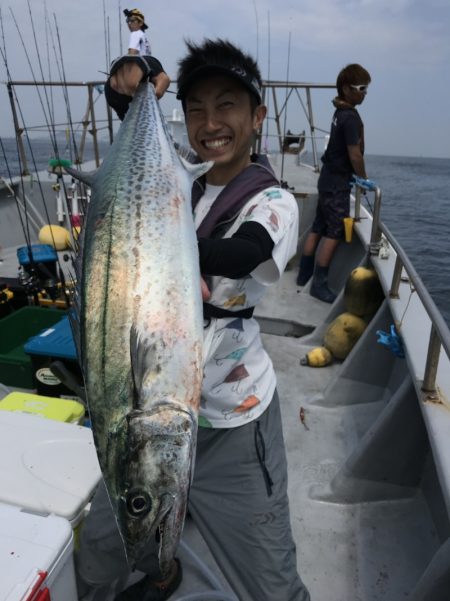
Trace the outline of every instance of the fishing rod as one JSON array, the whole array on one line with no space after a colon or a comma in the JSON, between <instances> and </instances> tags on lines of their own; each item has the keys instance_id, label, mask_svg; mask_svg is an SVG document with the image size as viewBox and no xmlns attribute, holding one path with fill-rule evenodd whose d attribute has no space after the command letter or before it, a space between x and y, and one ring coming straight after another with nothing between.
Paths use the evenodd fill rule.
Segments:
<instances>
[{"instance_id":1,"label":"fishing rod","mask_svg":"<svg viewBox=\"0 0 450 601\"><path fill-rule=\"evenodd\" d=\"M13 194L16 204L27 248L28 248L30 259L32 262L31 242L31 238L28 219L28 212L26 209L26 204L27 202L24 194L23 208L25 216L25 222L23 221L20 209L20 205L17 193L13 189ZM20 154L16 135L16 147L17 157L20 169L20 174L22 191L24 192L23 172L22 165L22 159ZM0 53L5 66L8 84L11 80L6 54L0 48ZM12 185L11 172L9 168L9 164L4 147L2 142L2 148L9 177ZM11 96L13 92L10 85L8 85L8 94ZM0 18L2 22L2 32L4 35L3 22L3 17L0 12Z\"/></svg>"},{"instance_id":2,"label":"fishing rod","mask_svg":"<svg viewBox=\"0 0 450 601\"><path fill-rule=\"evenodd\" d=\"M270 17L270 11L267 12L268 30L268 55L267 60L268 58L267 73L267 80L270 81L271 71L271 40ZM267 109L266 127L265 144L265 152L268 153L269 127L270 119L269 115L270 107L270 94L268 90L266 105Z\"/></svg>"},{"instance_id":3,"label":"fishing rod","mask_svg":"<svg viewBox=\"0 0 450 601\"><path fill-rule=\"evenodd\" d=\"M286 135L287 111L288 93L289 74L290 68L291 41L291 32L289 32L288 51L287 65L286 78L286 94L284 111L284 114L283 137L287 136ZM282 148L282 155L281 172L280 179L283 180L284 170L284 152Z\"/></svg>"},{"instance_id":4,"label":"fishing rod","mask_svg":"<svg viewBox=\"0 0 450 601\"><path fill-rule=\"evenodd\" d=\"M61 63L61 69L63 85L64 96L66 104L66 109L68 121L72 138L72 142L74 145L75 157L77 165L79 162L79 158L77 146L74 131L69 98L68 94L68 90L67 81L62 50L61 40L59 32L59 29L55 13L53 13L54 20L55 24L55 28L58 44L59 52Z\"/></svg>"},{"instance_id":5,"label":"fishing rod","mask_svg":"<svg viewBox=\"0 0 450 601\"><path fill-rule=\"evenodd\" d=\"M257 9L256 0L253 0L254 10L255 14L256 30L256 62L258 62L259 54L259 29L258 14Z\"/></svg>"},{"instance_id":6,"label":"fishing rod","mask_svg":"<svg viewBox=\"0 0 450 601\"><path fill-rule=\"evenodd\" d=\"M15 91L11 85L12 80L5 55L4 59L8 82L8 90L11 95L14 91L15 102L18 108L21 119L24 126L24 130L31 158L36 175L36 179L43 203L44 210L49 226L50 224L50 218L43 191L41 182L38 171L33 149L25 122L20 103ZM39 99L49 133L54 152L58 155L58 148L56 140L56 135L51 126L48 120L43 100L37 85L37 81L23 37L12 9L10 7L10 11L25 53L35 86L37 90ZM21 167L21 178L22 190L24 194L23 171ZM56 247L55 241L53 235L53 231L50 229L53 245ZM32 28L34 33L34 24L32 20ZM31 19L31 10L29 5ZM37 47L37 55L39 51Z\"/></svg>"},{"instance_id":7,"label":"fishing rod","mask_svg":"<svg viewBox=\"0 0 450 601\"><path fill-rule=\"evenodd\" d=\"M30 0L27 0L28 8L34 43L36 51L36 55L38 62L39 67L42 80L45 80L40 56L39 47L38 47L34 22L32 11L31 12ZM47 115L44 108L42 100L41 105L44 113L44 117L50 133L51 131L51 136L52 144L56 153L57 150L56 132L51 120L47 119ZM44 87L44 93L49 114L51 116L51 109L46 87ZM34 81L36 81L31 65L28 55L27 54L27 59L33 75ZM17 28L17 22L16 25Z\"/></svg>"},{"instance_id":8,"label":"fishing rod","mask_svg":"<svg viewBox=\"0 0 450 601\"><path fill-rule=\"evenodd\" d=\"M106 69L109 69L110 61L109 49L108 40L108 33L107 29L108 29L106 10L105 0L102 1L103 10L104 32L105 57L106 61Z\"/></svg>"},{"instance_id":9,"label":"fishing rod","mask_svg":"<svg viewBox=\"0 0 450 601\"><path fill-rule=\"evenodd\" d=\"M120 0L118 2L118 13L119 33L119 49L118 56L122 55L123 51L122 29L122 13Z\"/></svg>"},{"instance_id":10,"label":"fishing rod","mask_svg":"<svg viewBox=\"0 0 450 601\"><path fill-rule=\"evenodd\" d=\"M44 6L44 13L45 17L44 21L45 25L45 31L47 60L47 64L49 81L52 81L52 76L50 56L49 37L50 30L49 25L49 20L48 13L47 4L45 1ZM49 93L50 93L51 107L49 111L49 115L51 123L55 123L54 97L53 96L53 88L51 85Z\"/></svg>"},{"instance_id":11,"label":"fishing rod","mask_svg":"<svg viewBox=\"0 0 450 601\"><path fill-rule=\"evenodd\" d=\"M13 187L12 188L21 222L28 253L29 263L29 271L27 270L28 279L24 282L27 287L31 286L30 291L33 295L36 304L38 301L38 290L37 285L39 281L38 273L42 273L49 280L54 281L53 276L44 264L39 263L39 268L34 258L31 245L31 237L29 225L29 210L27 207L27 198L23 178L24 173L20 153L18 148L17 131L16 134L16 144L20 169L20 175L21 187L23 194L23 208ZM6 55L2 51L2 57L6 69L8 81L8 91L12 105L16 104L22 121L31 157L35 172L35 178L30 179L37 181L47 222L47 224L51 226L48 210L39 175L32 145L30 140L19 100L15 92L14 88L11 84L12 80ZM65 284L65 280L59 256L55 253L56 258L55 261L59 271L59 278L66 301L67 306L71 303ZM11 12L12 16L27 58L36 88L37 88L37 83L28 53L26 50L22 35L12 10ZM44 115L47 121L48 130L51 135L52 130L48 121L41 95L38 93ZM49 136L56 154L58 153L56 135ZM50 226L49 232L52 240L53 246L56 250L56 245L53 230ZM25 217L25 222L24 224L20 211L20 207L24 211ZM10 176L11 184L13 183L8 164L8 171ZM38 54L39 50L36 44Z\"/></svg>"}]
</instances>

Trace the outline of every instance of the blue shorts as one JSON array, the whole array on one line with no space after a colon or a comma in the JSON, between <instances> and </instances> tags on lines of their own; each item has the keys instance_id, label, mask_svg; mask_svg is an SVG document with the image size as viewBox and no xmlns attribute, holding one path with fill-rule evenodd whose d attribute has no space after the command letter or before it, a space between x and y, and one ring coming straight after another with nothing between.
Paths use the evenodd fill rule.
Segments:
<instances>
[{"instance_id":1,"label":"blue shorts","mask_svg":"<svg viewBox=\"0 0 450 601\"><path fill-rule=\"evenodd\" d=\"M350 190L332 190L334 191L319 192L318 204L314 221L311 230L313 232L329 238L339 240L344 238L344 224L343 219L349 215L350 209Z\"/></svg>"}]
</instances>

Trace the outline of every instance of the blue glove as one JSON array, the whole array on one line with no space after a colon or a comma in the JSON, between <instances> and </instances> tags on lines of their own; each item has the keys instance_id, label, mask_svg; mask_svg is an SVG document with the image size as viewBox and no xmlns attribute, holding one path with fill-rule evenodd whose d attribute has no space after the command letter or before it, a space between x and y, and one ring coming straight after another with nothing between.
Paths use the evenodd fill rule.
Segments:
<instances>
[{"instance_id":1,"label":"blue glove","mask_svg":"<svg viewBox=\"0 0 450 601\"><path fill-rule=\"evenodd\" d=\"M402 341L395 328L394 324L391 324L389 333L381 330L377 330L376 333L378 337L377 342L385 346L391 350L394 355L400 358L404 358L405 356L403 345Z\"/></svg>"},{"instance_id":2,"label":"blue glove","mask_svg":"<svg viewBox=\"0 0 450 601\"><path fill-rule=\"evenodd\" d=\"M371 180L369 179L365 179L355 175L353 175L351 181L359 186L364 189L374 191L377 187L375 183Z\"/></svg>"}]
</instances>

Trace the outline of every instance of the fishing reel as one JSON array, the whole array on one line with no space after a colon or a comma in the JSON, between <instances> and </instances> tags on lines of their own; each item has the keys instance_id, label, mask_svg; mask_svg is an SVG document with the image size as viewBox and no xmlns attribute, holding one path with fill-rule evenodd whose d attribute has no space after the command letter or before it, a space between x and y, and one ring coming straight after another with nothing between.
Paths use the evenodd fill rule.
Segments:
<instances>
[{"instance_id":1,"label":"fishing reel","mask_svg":"<svg viewBox=\"0 0 450 601\"><path fill-rule=\"evenodd\" d=\"M57 255L54 249L48 245L35 244L30 246L22 247L17 250L17 254L19 262L19 271L18 278L19 284L25 291L28 297L36 298L44 292L46 297L52 302L56 300L59 294L60 287L57 275Z\"/></svg>"}]
</instances>

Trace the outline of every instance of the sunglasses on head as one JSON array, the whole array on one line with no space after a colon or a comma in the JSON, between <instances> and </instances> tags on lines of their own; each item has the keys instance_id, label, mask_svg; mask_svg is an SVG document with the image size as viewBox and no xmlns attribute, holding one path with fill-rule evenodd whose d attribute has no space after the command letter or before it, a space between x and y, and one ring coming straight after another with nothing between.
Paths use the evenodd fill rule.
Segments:
<instances>
[{"instance_id":1,"label":"sunglasses on head","mask_svg":"<svg viewBox=\"0 0 450 601\"><path fill-rule=\"evenodd\" d=\"M368 89L368 84L360 85L356 85L350 84L350 87L355 90L359 92L366 92Z\"/></svg>"}]
</instances>

